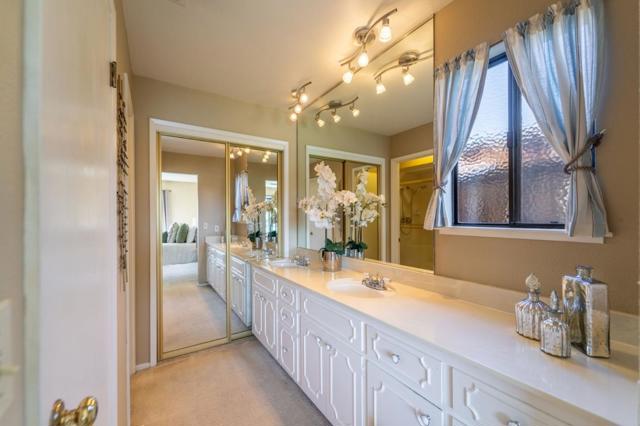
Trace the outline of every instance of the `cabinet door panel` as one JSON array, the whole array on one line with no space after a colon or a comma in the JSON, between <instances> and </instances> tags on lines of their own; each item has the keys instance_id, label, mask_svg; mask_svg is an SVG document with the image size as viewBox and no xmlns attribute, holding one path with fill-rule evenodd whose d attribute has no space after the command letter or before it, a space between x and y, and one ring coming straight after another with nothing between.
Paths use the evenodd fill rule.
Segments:
<instances>
[{"instance_id":1,"label":"cabinet door panel","mask_svg":"<svg viewBox=\"0 0 640 426\"><path fill-rule=\"evenodd\" d=\"M279 353L278 358L283 369L298 383L298 370L297 339L294 333L289 329L280 327L279 338Z\"/></svg>"},{"instance_id":2,"label":"cabinet door panel","mask_svg":"<svg viewBox=\"0 0 640 426\"><path fill-rule=\"evenodd\" d=\"M252 312L253 322L252 327L252 331L254 335L258 340L264 344L264 335L263 312L263 304L261 300L263 296L259 290L254 289L253 296L252 307L253 311Z\"/></svg>"},{"instance_id":3,"label":"cabinet door panel","mask_svg":"<svg viewBox=\"0 0 640 426\"><path fill-rule=\"evenodd\" d=\"M323 361L325 351L322 340L315 325L308 322L301 318L300 349L300 386L307 395L321 411L324 411L324 385L323 376L325 375Z\"/></svg>"},{"instance_id":4,"label":"cabinet door panel","mask_svg":"<svg viewBox=\"0 0 640 426\"><path fill-rule=\"evenodd\" d=\"M278 358L277 335L277 325L276 321L277 315L276 304L271 298L265 297L263 299L263 319L264 341L266 347L277 360Z\"/></svg>"},{"instance_id":5,"label":"cabinet door panel","mask_svg":"<svg viewBox=\"0 0 640 426\"><path fill-rule=\"evenodd\" d=\"M362 359L360 355L349 348L346 344L340 343L334 339L326 339L323 344L327 355L326 360L326 392L327 416L334 425L346 426L351 425L360 425L361 409L362 363Z\"/></svg>"},{"instance_id":6,"label":"cabinet door panel","mask_svg":"<svg viewBox=\"0 0 640 426\"><path fill-rule=\"evenodd\" d=\"M441 411L437 407L415 393L408 387L391 376L383 372L375 365L367 363L367 384L366 391L367 417L366 426L394 426L398 425L409 426L439 426L443 424Z\"/></svg>"}]
</instances>

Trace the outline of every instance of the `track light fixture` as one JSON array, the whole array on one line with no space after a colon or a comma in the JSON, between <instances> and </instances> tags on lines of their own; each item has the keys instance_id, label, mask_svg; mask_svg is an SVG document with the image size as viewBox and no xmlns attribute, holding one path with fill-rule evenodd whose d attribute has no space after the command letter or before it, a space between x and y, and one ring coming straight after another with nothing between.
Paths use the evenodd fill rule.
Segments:
<instances>
[{"instance_id":1,"label":"track light fixture","mask_svg":"<svg viewBox=\"0 0 640 426\"><path fill-rule=\"evenodd\" d=\"M318 127L322 127L325 125L325 121L321 118L321 114L326 111L330 111L330 115L334 123L340 122L342 117L338 114L338 110L342 108L349 107L353 117L358 117L360 114L360 110L356 107L355 103L360 98L356 97L348 102L335 101L331 101L327 104L323 106L316 112L315 119L316 123Z\"/></svg>"},{"instance_id":2,"label":"track light fixture","mask_svg":"<svg viewBox=\"0 0 640 426\"><path fill-rule=\"evenodd\" d=\"M233 160L234 159L242 157L245 154L250 154L251 152L251 148L247 147L242 148L238 147L231 147L230 150L229 158Z\"/></svg>"},{"instance_id":3,"label":"track light fixture","mask_svg":"<svg viewBox=\"0 0 640 426\"><path fill-rule=\"evenodd\" d=\"M356 28L353 35L354 41L359 47L355 52L340 62L341 67L346 65L347 69L343 74L343 80L347 85L352 81L353 75L358 69L366 67L369 63L370 59L366 47L376 40L376 27L381 24L377 37L380 42L385 43L391 41L392 35L389 17L397 12L397 9L393 9L380 17L368 26L363 26ZM353 64L355 62L358 68L355 68Z\"/></svg>"},{"instance_id":4,"label":"track light fixture","mask_svg":"<svg viewBox=\"0 0 640 426\"><path fill-rule=\"evenodd\" d=\"M289 116L289 119L293 122L297 121L298 115L302 112L304 104L308 103L309 97L306 91L306 87L310 85L312 81L309 81L296 88L291 91L291 96L294 100L294 102L289 108L289 110L293 110Z\"/></svg>"},{"instance_id":5,"label":"track light fixture","mask_svg":"<svg viewBox=\"0 0 640 426\"><path fill-rule=\"evenodd\" d=\"M415 81L415 77L410 72L410 67L421 61L431 58L433 55L432 49L424 52L409 51L404 53L397 59L386 64L379 70L373 76L376 82L376 93L379 94L385 93L386 89L382 82L382 77L385 73L398 68L402 68L402 77L404 85L407 86L411 84Z\"/></svg>"}]
</instances>

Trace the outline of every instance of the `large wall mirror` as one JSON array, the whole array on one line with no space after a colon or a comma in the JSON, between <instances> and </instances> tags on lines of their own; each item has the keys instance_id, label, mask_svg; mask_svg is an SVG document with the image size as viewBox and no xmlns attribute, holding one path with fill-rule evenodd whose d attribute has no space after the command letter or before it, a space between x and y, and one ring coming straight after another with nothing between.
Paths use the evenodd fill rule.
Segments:
<instances>
[{"instance_id":1,"label":"large wall mirror","mask_svg":"<svg viewBox=\"0 0 640 426\"><path fill-rule=\"evenodd\" d=\"M434 263L433 233L423 229L424 218L433 187L432 123L433 119L433 20L427 20L399 38L396 42L371 60L368 66L355 72L350 83L342 82L306 107L298 121L298 199L314 195L318 188L315 167L322 162L336 175L336 189L356 190L358 184L363 184L371 194L384 195L385 205L376 220L356 230L347 217L331 231L330 238L346 242L359 238L367 248L357 254L367 259L385 261L432 271ZM300 209L298 219L298 246L319 250L325 243L325 231L318 228Z\"/></svg>"}]
</instances>

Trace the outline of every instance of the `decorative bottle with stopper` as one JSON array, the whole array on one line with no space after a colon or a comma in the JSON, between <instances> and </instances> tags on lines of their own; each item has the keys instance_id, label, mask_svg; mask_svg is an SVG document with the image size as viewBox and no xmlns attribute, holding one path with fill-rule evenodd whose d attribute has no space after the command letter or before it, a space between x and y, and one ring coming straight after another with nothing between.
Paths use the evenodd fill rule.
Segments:
<instances>
[{"instance_id":1,"label":"decorative bottle with stopper","mask_svg":"<svg viewBox=\"0 0 640 426\"><path fill-rule=\"evenodd\" d=\"M540 340L540 325L549 306L540 300L540 291L541 285L539 280L534 274L530 274L525 281L528 288L528 297L515 305L516 323L516 329L517 333L526 337L536 340Z\"/></svg>"},{"instance_id":2,"label":"decorative bottle with stopper","mask_svg":"<svg viewBox=\"0 0 640 426\"><path fill-rule=\"evenodd\" d=\"M569 326L563 320L558 296L555 290L552 290L550 298L551 302L551 306L547 312L546 318L541 325L541 332L540 349L544 352L557 357L568 358L571 354L571 343Z\"/></svg>"}]
</instances>

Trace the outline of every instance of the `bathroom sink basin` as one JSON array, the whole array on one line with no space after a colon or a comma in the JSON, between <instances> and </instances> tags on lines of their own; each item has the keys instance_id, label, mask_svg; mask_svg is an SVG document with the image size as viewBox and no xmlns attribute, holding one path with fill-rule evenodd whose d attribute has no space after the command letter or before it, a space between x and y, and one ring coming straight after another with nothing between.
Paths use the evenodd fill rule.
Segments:
<instances>
[{"instance_id":1,"label":"bathroom sink basin","mask_svg":"<svg viewBox=\"0 0 640 426\"><path fill-rule=\"evenodd\" d=\"M282 268L294 268L298 267L298 265L290 259L282 259L272 260L269 262L271 266Z\"/></svg>"},{"instance_id":2,"label":"bathroom sink basin","mask_svg":"<svg viewBox=\"0 0 640 426\"><path fill-rule=\"evenodd\" d=\"M326 285L328 289L334 292L349 296L361 298L374 298L387 297L393 295L393 290L389 289L381 291L382 290L375 290L364 286L361 281L353 278L343 278L341 279L336 279L329 281Z\"/></svg>"}]
</instances>

